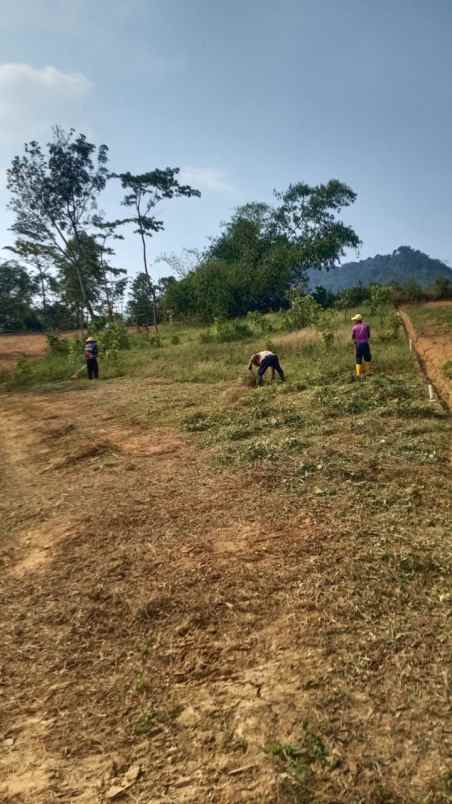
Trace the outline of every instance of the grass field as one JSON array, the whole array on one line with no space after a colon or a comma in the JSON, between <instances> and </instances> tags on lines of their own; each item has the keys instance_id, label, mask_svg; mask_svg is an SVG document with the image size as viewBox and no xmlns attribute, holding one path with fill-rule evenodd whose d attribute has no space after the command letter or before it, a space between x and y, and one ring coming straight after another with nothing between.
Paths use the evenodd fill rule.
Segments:
<instances>
[{"instance_id":1,"label":"grass field","mask_svg":"<svg viewBox=\"0 0 452 804\"><path fill-rule=\"evenodd\" d=\"M428 402L426 387L403 335L387 340L385 319L372 320L374 369L362 382L355 381L348 318L337 313L334 344L326 348L317 330L277 331L231 343L201 343L199 329L162 329L163 346L146 348L136 339L107 378L99 382L56 380L48 360L30 377L6 380L1 397L2 630L3 746L0 765L0 794L9 802L107 802L120 793L130 802L276 802L374 804L444 804L452 799L451 730L452 500L448 453L449 419L440 404ZM248 357L270 342L280 356L288 381L255 389L249 386Z\"/></svg>"}]
</instances>

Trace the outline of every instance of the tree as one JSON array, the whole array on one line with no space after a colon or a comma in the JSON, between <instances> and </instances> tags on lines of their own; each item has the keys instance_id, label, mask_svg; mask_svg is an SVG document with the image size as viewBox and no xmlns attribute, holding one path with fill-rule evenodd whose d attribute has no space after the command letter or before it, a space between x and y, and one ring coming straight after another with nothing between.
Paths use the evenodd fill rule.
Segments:
<instances>
[{"instance_id":1,"label":"tree","mask_svg":"<svg viewBox=\"0 0 452 804\"><path fill-rule=\"evenodd\" d=\"M178 168L166 168L162 170L157 169L143 174L134 175L129 172L117 174L111 174L111 178L120 179L122 189L126 191L122 201L122 205L134 211L132 216L113 222L112 226L116 227L131 224L135 226L134 232L141 239L144 273L147 283L149 297L152 303L153 323L157 332L158 328L157 297L156 289L152 281L149 269L147 249L147 239L164 229L164 222L152 213L162 200L182 196L189 197L200 196L200 192L187 185L181 185L176 178L179 172Z\"/></svg>"},{"instance_id":2,"label":"tree","mask_svg":"<svg viewBox=\"0 0 452 804\"><path fill-rule=\"evenodd\" d=\"M111 267L106 263L104 249L97 241L95 236L82 232L79 237L78 242L72 239L68 242L67 247L63 255L57 259L59 286L61 294L67 306L76 311L80 322L83 315L83 309L86 302L96 314L104 316L106 308L112 315L114 302L123 295L127 281L124 277L125 270ZM85 295L81 296L78 275L82 279ZM78 272L73 271L75 264Z\"/></svg>"},{"instance_id":3,"label":"tree","mask_svg":"<svg viewBox=\"0 0 452 804\"><path fill-rule=\"evenodd\" d=\"M4 250L8 250L21 257L36 272L37 288L41 303L42 316L45 324L47 324L50 296L54 295L57 291L57 282L50 269L50 257L47 249L40 244L18 239L14 246L7 246Z\"/></svg>"},{"instance_id":4,"label":"tree","mask_svg":"<svg viewBox=\"0 0 452 804\"><path fill-rule=\"evenodd\" d=\"M78 283L83 306L93 319L95 315L80 267L83 233L90 227L98 195L105 187L107 179L108 148L105 144L98 147L88 141L84 134L77 134L72 128L68 133L56 126L53 131L53 140L47 144L46 152L35 140L25 144L25 154L14 158L11 167L7 172L7 185L12 197L8 206L16 216L12 229L21 239L44 248L53 259L65 258L72 269ZM68 248L70 241L74 247Z\"/></svg>"},{"instance_id":5,"label":"tree","mask_svg":"<svg viewBox=\"0 0 452 804\"><path fill-rule=\"evenodd\" d=\"M153 312L152 301L149 292L149 282L148 278L144 272L138 274L132 282L128 304L128 316L131 322L139 326L146 326L151 319Z\"/></svg>"},{"instance_id":6,"label":"tree","mask_svg":"<svg viewBox=\"0 0 452 804\"><path fill-rule=\"evenodd\" d=\"M39 322L33 307L33 296L37 289L36 282L29 275L25 268L16 261L10 260L0 264L0 331L10 331L34 327L39 329Z\"/></svg>"},{"instance_id":7,"label":"tree","mask_svg":"<svg viewBox=\"0 0 452 804\"><path fill-rule=\"evenodd\" d=\"M334 266L346 247L357 247L360 241L353 229L344 225L338 217L341 208L350 204L356 196L351 189L337 181L316 187L300 184L290 186L286 193L275 193L281 204L274 208L266 204L253 202L237 208L230 221L223 224L221 234L211 241L201 260L179 281L169 287L164 299L164 304L175 311L176 315L194 315L207 320L217 317L240 316L248 312L287 308L290 290L305 285L306 268L312 264L328 269Z\"/></svg>"},{"instance_id":8,"label":"tree","mask_svg":"<svg viewBox=\"0 0 452 804\"><path fill-rule=\"evenodd\" d=\"M115 227L111 223L105 222L101 215L96 215L93 219L93 223L97 231L94 237L98 244L99 263L103 279L103 289L105 297L105 302L109 320L113 319L115 301L122 300L127 285L126 270L114 268L107 263L107 257L113 256L115 252L111 246L107 245L108 241L113 240L124 240L123 236L116 233Z\"/></svg>"},{"instance_id":9,"label":"tree","mask_svg":"<svg viewBox=\"0 0 452 804\"><path fill-rule=\"evenodd\" d=\"M312 187L302 182L292 185L284 192L275 192L276 199L282 203L274 211L271 224L274 236L285 237L294 247L294 254L297 260L297 274L304 279L307 268L313 268L330 270L335 267L339 258L345 255L347 248L358 248L361 242L354 230L338 219L338 215L344 207L350 206L356 199L354 191L347 185L337 180L332 180L327 183Z\"/></svg>"}]
</instances>

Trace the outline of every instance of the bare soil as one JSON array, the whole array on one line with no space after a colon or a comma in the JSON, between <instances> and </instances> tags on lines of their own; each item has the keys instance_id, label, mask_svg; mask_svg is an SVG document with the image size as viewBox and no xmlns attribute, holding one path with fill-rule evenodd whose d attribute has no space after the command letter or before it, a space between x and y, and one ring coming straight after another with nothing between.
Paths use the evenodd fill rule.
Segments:
<instances>
[{"instance_id":1,"label":"bare soil","mask_svg":"<svg viewBox=\"0 0 452 804\"><path fill-rule=\"evenodd\" d=\"M376 501L376 515L358 502L313 495L302 500L286 495L268 473L263 478L252 468L215 470L208 450L200 450L196 437L161 427L139 428L126 415L127 401L136 390L127 380L82 390L19 394L0 397L0 566L1 570L0 737L0 800L13 804L133 802L143 804L170 802L363 802L441 802L452 749L450 608L441 570L420 552L416 572L399 577L386 556L389 544L397 549L401 529L420 523L434 549L450 550L450 536L427 511L440 509L438 468L425 463L398 481L407 487L406 519L387 531L373 520L388 501ZM295 790L286 763L276 762L267 748L272 743L300 743L304 720L329 751L328 765L311 756ZM344 424L343 439L353 444L353 426ZM141 390L151 396L154 388L148 381ZM167 405L173 398L172 385L167 385Z\"/></svg>"},{"instance_id":2,"label":"bare soil","mask_svg":"<svg viewBox=\"0 0 452 804\"><path fill-rule=\"evenodd\" d=\"M10 369L14 367L18 359L22 357L38 359L46 354L47 346L47 338L45 333L9 334L2 333L0 336L0 369ZM70 337L79 336L79 331L69 331L61 334L61 337Z\"/></svg>"},{"instance_id":3,"label":"bare soil","mask_svg":"<svg viewBox=\"0 0 452 804\"><path fill-rule=\"evenodd\" d=\"M452 410L452 382L446 375L443 367L448 361L452 361L452 330L438 332L438 328L433 319L430 325L424 326L421 335L417 331L406 310L401 312L408 334L425 369L428 376L447 406ZM452 307L452 302L446 301L428 303L424 306L432 311L436 308Z\"/></svg>"}]
</instances>

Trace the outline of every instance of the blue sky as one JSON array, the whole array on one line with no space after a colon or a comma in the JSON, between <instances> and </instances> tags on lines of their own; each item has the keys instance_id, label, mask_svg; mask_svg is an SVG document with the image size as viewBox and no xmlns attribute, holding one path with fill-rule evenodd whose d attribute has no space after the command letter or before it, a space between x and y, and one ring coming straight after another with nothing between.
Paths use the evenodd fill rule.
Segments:
<instances>
[{"instance_id":1,"label":"blue sky","mask_svg":"<svg viewBox=\"0 0 452 804\"><path fill-rule=\"evenodd\" d=\"M448 0L341 0L227 0L95 0L3 0L0 32L0 244L11 243L10 217L6 211L5 169L27 139L47 140L54 123L86 132L93 141L110 145L111 169L142 172L156 167L181 166L185 178L202 191L202 199L174 200L161 209L167 229L152 241L151 256L203 247L238 204L253 200L271 201L272 190L300 180L315 184L336 177L350 184L358 194L358 201L345 215L363 240L362 257L389 252L400 245L410 245L452 263L452 3ZM131 235L118 249L116 260L133 274L141 268L139 245ZM118 215L119 187L110 187L100 202L108 217ZM157 262L153 274L168 274L168 268Z\"/></svg>"}]
</instances>

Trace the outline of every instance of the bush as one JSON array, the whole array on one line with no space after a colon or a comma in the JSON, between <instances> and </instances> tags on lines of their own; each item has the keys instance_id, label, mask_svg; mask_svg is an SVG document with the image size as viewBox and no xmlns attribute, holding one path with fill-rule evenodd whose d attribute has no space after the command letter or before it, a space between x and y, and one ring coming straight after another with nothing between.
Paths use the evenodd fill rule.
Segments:
<instances>
[{"instance_id":1,"label":"bush","mask_svg":"<svg viewBox=\"0 0 452 804\"><path fill-rule=\"evenodd\" d=\"M335 320L334 315L327 311L323 311L318 320L317 326L321 334L324 345L328 348L332 346L335 340Z\"/></svg>"},{"instance_id":2,"label":"bush","mask_svg":"<svg viewBox=\"0 0 452 804\"><path fill-rule=\"evenodd\" d=\"M50 355L65 355L69 353L69 346L68 341L60 337L55 333L48 333L47 336L47 350Z\"/></svg>"},{"instance_id":3,"label":"bush","mask_svg":"<svg viewBox=\"0 0 452 804\"><path fill-rule=\"evenodd\" d=\"M114 321L113 323L109 323L103 328L96 332L96 338L101 349L106 353L113 351L113 350L118 351L128 349L130 348L129 335L126 325L121 321Z\"/></svg>"},{"instance_id":4,"label":"bush","mask_svg":"<svg viewBox=\"0 0 452 804\"><path fill-rule=\"evenodd\" d=\"M246 324L251 328L253 332L257 335L267 334L273 331L273 327L271 323L262 313L255 311L249 311L246 317Z\"/></svg>"},{"instance_id":5,"label":"bush","mask_svg":"<svg viewBox=\"0 0 452 804\"><path fill-rule=\"evenodd\" d=\"M200 343L226 343L252 337L253 333L248 324L242 320L236 319L230 320L217 320L210 330L200 333Z\"/></svg>"},{"instance_id":6,"label":"bush","mask_svg":"<svg viewBox=\"0 0 452 804\"><path fill-rule=\"evenodd\" d=\"M310 326L316 323L319 318L321 310L322 309L312 296L308 295L302 295L296 290L290 291L290 308L284 315L283 320L285 327L290 330L299 329Z\"/></svg>"},{"instance_id":7,"label":"bush","mask_svg":"<svg viewBox=\"0 0 452 804\"><path fill-rule=\"evenodd\" d=\"M171 338L171 345L179 345L181 342L180 337L176 335L173 335Z\"/></svg>"}]
</instances>

